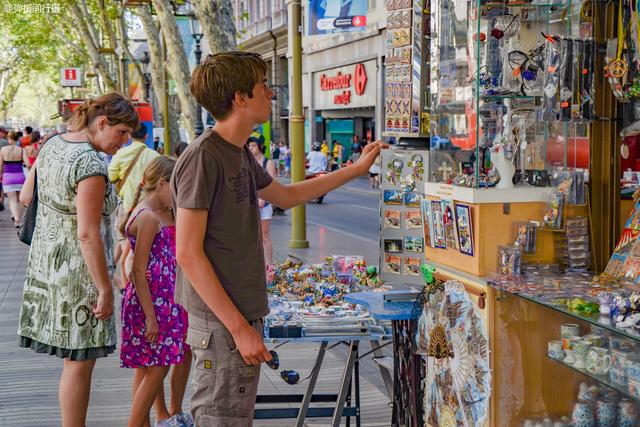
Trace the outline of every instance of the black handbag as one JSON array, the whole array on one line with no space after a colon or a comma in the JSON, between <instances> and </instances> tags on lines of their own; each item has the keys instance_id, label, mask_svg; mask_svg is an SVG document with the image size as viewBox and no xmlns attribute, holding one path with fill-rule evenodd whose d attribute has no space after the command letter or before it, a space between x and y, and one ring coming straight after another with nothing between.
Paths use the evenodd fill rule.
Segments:
<instances>
[{"instance_id":1,"label":"black handbag","mask_svg":"<svg viewBox=\"0 0 640 427\"><path fill-rule=\"evenodd\" d=\"M32 200L25 213L23 219L23 223L20 228L18 232L18 236L19 240L28 245L31 244L36 224L36 219L38 204L38 195L37 172L37 168L34 173L35 175L35 179L33 192L33 196Z\"/></svg>"}]
</instances>

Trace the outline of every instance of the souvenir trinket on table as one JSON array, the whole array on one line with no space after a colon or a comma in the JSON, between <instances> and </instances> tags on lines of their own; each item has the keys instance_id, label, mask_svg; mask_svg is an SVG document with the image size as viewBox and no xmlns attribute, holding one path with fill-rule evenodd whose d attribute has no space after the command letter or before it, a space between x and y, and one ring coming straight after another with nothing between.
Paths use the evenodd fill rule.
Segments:
<instances>
[{"instance_id":1,"label":"souvenir trinket on table","mask_svg":"<svg viewBox=\"0 0 640 427\"><path fill-rule=\"evenodd\" d=\"M470 206L456 203L455 205L456 215L456 219L460 248L460 252L470 256L474 256L474 247L473 230L471 220L471 215Z\"/></svg>"},{"instance_id":2,"label":"souvenir trinket on table","mask_svg":"<svg viewBox=\"0 0 640 427\"><path fill-rule=\"evenodd\" d=\"M442 206L440 201L432 200L430 202L432 217L432 224L433 226L431 230L433 234L434 243L433 247L439 248L446 249L446 244L444 227L443 218Z\"/></svg>"},{"instance_id":3,"label":"souvenir trinket on table","mask_svg":"<svg viewBox=\"0 0 640 427\"><path fill-rule=\"evenodd\" d=\"M489 345L484 323L477 306L472 300L461 283L454 281L444 283L444 291L438 291L425 302L419 324L417 340L419 350L426 362L426 374L424 396L424 420L426 425L442 425L444 419L450 420L452 426L458 425L481 426L487 416L491 391L491 373L489 357Z\"/></svg>"}]
</instances>

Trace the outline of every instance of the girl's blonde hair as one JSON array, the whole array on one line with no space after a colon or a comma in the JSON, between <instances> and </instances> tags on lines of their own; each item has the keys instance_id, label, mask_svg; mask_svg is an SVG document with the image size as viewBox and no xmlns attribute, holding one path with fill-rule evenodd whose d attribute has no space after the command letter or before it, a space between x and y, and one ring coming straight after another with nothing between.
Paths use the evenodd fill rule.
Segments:
<instances>
[{"instance_id":1,"label":"girl's blonde hair","mask_svg":"<svg viewBox=\"0 0 640 427\"><path fill-rule=\"evenodd\" d=\"M126 227L132 213L139 203L143 192L147 193L156 190L161 179L168 183L170 180L176 161L166 156L160 156L155 158L149 163L144 172L142 180L138 186L134 201L129 211L126 216L120 224L119 229L124 236L127 228Z\"/></svg>"}]
</instances>

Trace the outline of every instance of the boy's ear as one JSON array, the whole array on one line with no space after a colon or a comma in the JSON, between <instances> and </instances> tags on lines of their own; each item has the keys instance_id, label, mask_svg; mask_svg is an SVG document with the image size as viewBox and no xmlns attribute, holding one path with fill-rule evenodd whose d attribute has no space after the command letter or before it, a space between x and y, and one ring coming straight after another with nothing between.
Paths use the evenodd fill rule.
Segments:
<instances>
[{"instance_id":1,"label":"boy's ear","mask_svg":"<svg viewBox=\"0 0 640 427\"><path fill-rule=\"evenodd\" d=\"M244 106L247 100L247 95L238 91L237 91L234 96L233 103L240 107Z\"/></svg>"}]
</instances>

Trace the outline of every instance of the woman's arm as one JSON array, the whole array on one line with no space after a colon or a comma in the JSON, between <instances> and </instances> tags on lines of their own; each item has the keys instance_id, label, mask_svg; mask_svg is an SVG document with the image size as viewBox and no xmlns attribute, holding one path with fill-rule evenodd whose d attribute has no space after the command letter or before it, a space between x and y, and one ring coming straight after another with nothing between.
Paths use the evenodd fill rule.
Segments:
<instances>
[{"instance_id":1,"label":"woman's arm","mask_svg":"<svg viewBox=\"0 0 640 427\"><path fill-rule=\"evenodd\" d=\"M35 182L36 178L35 174L36 172L36 165L35 161L33 167L31 168L20 193L19 200L22 205L26 207L30 205L34 195Z\"/></svg>"},{"instance_id":2,"label":"woman's arm","mask_svg":"<svg viewBox=\"0 0 640 427\"><path fill-rule=\"evenodd\" d=\"M24 166L28 168L31 168L30 162L29 161L27 149L23 148L22 149L22 161Z\"/></svg>"},{"instance_id":3,"label":"woman's arm","mask_svg":"<svg viewBox=\"0 0 640 427\"><path fill-rule=\"evenodd\" d=\"M82 254L90 274L99 292L97 304L94 308L94 313L99 320L109 319L113 311L113 294L112 285L108 273L104 243L100 232L105 192L105 178L101 176L93 176L81 180L78 184L76 204L77 214L77 237L79 241Z\"/></svg>"},{"instance_id":4,"label":"woman's arm","mask_svg":"<svg viewBox=\"0 0 640 427\"><path fill-rule=\"evenodd\" d=\"M155 310L147 278L148 263L153 241L159 230L160 225L156 216L150 211L144 211L135 218L130 228L130 232L136 236L136 242L133 259L133 264L132 271L130 276L134 285L139 301L145 315L145 322L146 326L145 337L149 342L153 342L157 339L158 333L158 327Z\"/></svg>"}]
</instances>

